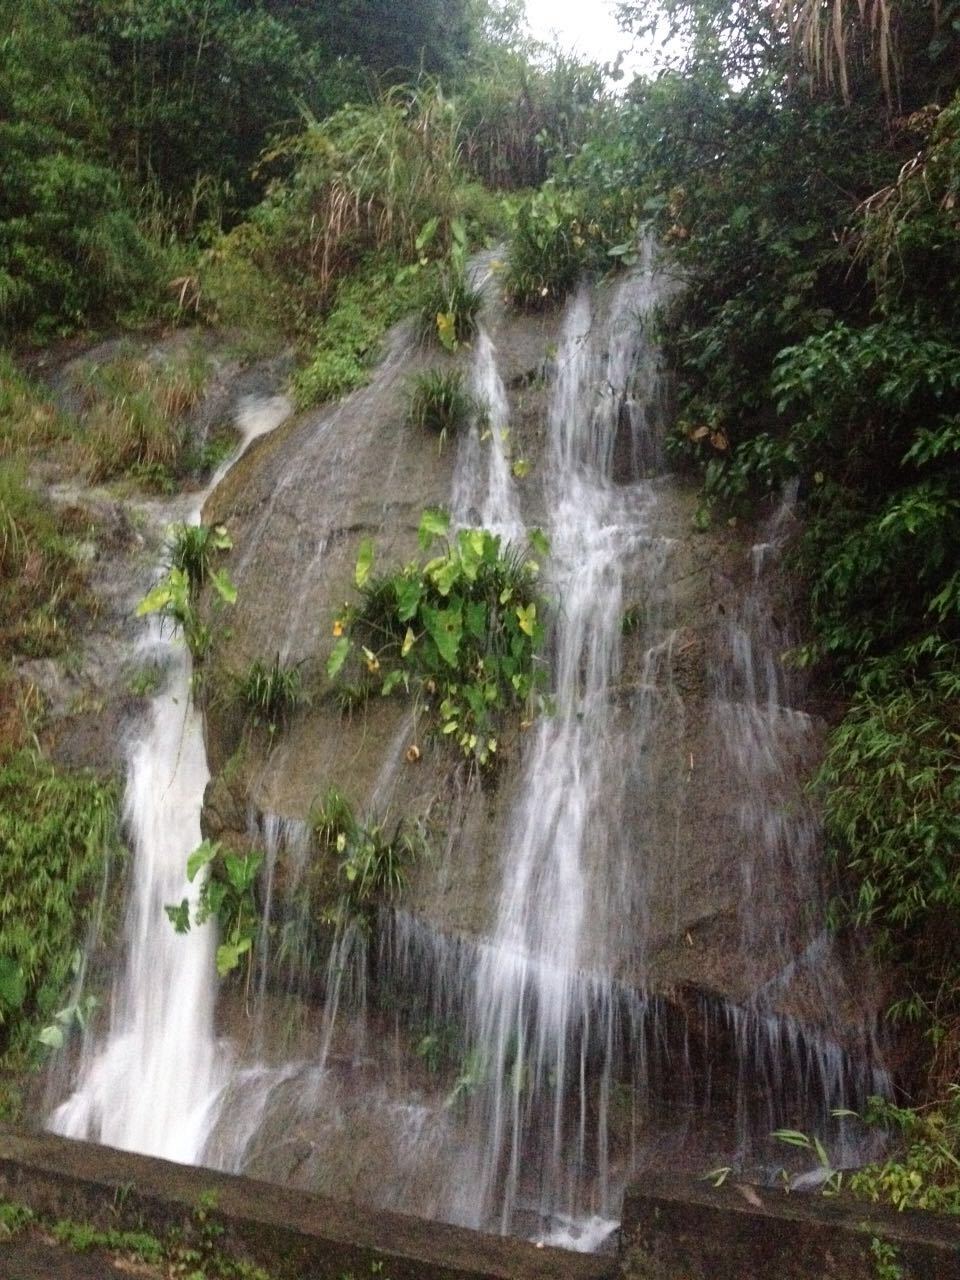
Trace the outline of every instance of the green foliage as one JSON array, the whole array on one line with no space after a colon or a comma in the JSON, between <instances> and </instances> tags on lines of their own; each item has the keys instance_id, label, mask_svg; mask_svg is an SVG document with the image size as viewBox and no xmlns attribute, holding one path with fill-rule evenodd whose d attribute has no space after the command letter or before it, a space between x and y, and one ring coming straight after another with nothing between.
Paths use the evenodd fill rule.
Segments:
<instances>
[{"instance_id":1,"label":"green foliage","mask_svg":"<svg viewBox=\"0 0 960 1280\"><path fill-rule=\"evenodd\" d=\"M294 386L295 399L300 408L341 397L367 381L372 367L380 353L383 339L389 327L418 305L429 278L417 265L401 268L393 258L375 255L344 279L337 290L335 300L325 320L318 326L310 360L296 375Z\"/></svg>"},{"instance_id":2,"label":"green foliage","mask_svg":"<svg viewBox=\"0 0 960 1280\"><path fill-rule=\"evenodd\" d=\"M169 568L184 572L188 581L191 594L196 597L214 573L213 568L214 553L232 549L232 542L225 527L221 525L187 524L180 523L172 526L168 537L166 561Z\"/></svg>"},{"instance_id":3,"label":"green foliage","mask_svg":"<svg viewBox=\"0 0 960 1280\"><path fill-rule=\"evenodd\" d=\"M357 606L348 606L333 627L338 639L327 666L331 679L349 671L366 694L378 690L386 697L401 686L427 708L441 734L455 739L466 756L485 766L492 763L498 748L498 727L511 710L530 717L541 703L544 672L537 659L543 639L542 603L534 588L539 567L521 550L503 546L500 537L482 529L461 530L450 537L448 517L443 512L426 511L420 523L420 544L426 552L440 539L443 548L424 565L414 562L388 575L372 576L372 546L362 547L355 578L362 598ZM531 540L542 554L547 548L541 533Z\"/></svg>"},{"instance_id":4,"label":"green foliage","mask_svg":"<svg viewBox=\"0 0 960 1280\"><path fill-rule=\"evenodd\" d=\"M450 224L451 243L447 259L439 265L439 270L422 310L421 319L421 330L426 337L436 339L447 350L453 352L472 338L476 332L477 320L483 301L482 291L470 281L466 259L467 233L464 222L457 217ZM440 227L439 219L434 217L422 229L416 243L416 249L422 255L435 238ZM426 261L421 255L421 264Z\"/></svg>"},{"instance_id":5,"label":"green foliage","mask_svg":"<svg viewBox=\"0 0 960 1280\"><path fill-rule=\"evenodd\" d=\"M409 419L416 427L434 432L444 439L466 427L476 410L475 402L465 386L462 374L458 370L434 369L415 375L410 383Z\"/></svg>"},{"instance_id":6,"label":"green foliage","mask_svg":"<svg viewBox=\"0 0 960 1280\"><path fill-rule=\"evenodd\" d=\"M205 840L191 855L187 863L187 879L192 883L203 873L191 923L189 898L184 897L180 903L165 908L171 922L178 933L187 933L192 926L201 927L213 918L218 922L220 941L216 954L216 967L221 978L238 968L243 958L247 956L249 977L253 943L258 932L260 921L256 898L257 879L264 856L260 851L235 852L217 842Z\"/></svg>"},{"instance_id":7,"label":"green foliage","mask_svg":"<svg viewBox=\"0 0 960 1280\"><path fill-rule=\"evenodd\" d=\"M181 632L196 666L200 666L208 654L213 640L211 628L201 615L199 604L201 589L207 580L213 586L217 603L231 605L236 602L236 590L225 570L211 569L213 552L228 550L232 544L224 526L209 527L180 525L173 528L168 546L167 570L157 583L137 605L136 616L159 615L161 623Z\"/></svg>"},{"instance_id":8,"label":"green foliage","mask_svg":"<svg viewBox=\"0 0 960 1280\"><path fill-rule=\"evenodd\" d=\"M306 700L299 668L282 665L278 653L272 665L268 665L259 660L255 660L238 684L238 698L254 719L255 724L264 724L272 736L279 729L285 729L293 712Z\"/></svg>"},{"instance_id":9,"label":"green foliage","mask_svg":"<svg viewBox=\"0 0 960 1280\"><path fill-rule=\"evenodd\" d=\"M118 853L116 788L86 773L64 773L31 752L19 751L0 766L0 1046L26 1048L32 1024L50 1019L61 1005L73 973L77 951L84 944L87 927L98 910L108 862ZM60 1025L69 1030L77 1018L57 1015Z\"/></svg>"},{"instance_id":10,"label":"green foliage","mask_svg":"<svg viewBox=\"0 0 960 1280\"><path fill-rule=\"evenodd\" d=\"M423 852L424 842L420 832L409 832L400 820L389 835L383 825L375 821L358 819L342 793L332 788L315 806L311 815L311 822L319 852L336 859L338 894L333 918L341 922L353 922L368 927L379 906L395 902L405 889L409 868Z\"/></svg>"},{"instance_id":11,"label":"green foliage","mask_svg":"<svg viewBox=\"0 0 960 1280\"><path fill-rule=\"evenodd\" d=\"M548 307L562 300L575 284L587 262L587 242L578 201L573 193L548 183L516 208L509 247L505 284L507 295L516 306L534 310Z\"/></svg>"},{"instance_id":12,"label":"green foliage","mask_svg":"<svg viewBox=\"0 0 960 1280\"><path fill-rule=\"evenodd\" d=\"M28 485L19 466L0 458L0 659L18 654L41 658L63 650L68 623L77 620L90 601L75 549L74 529L69 514L56 511Z\"/></svg>"},{"instance_id":13,"label":"green foliage","mask_svg":"<svg viewBox=\"0 0 960 1280\"><path fill-rule=\"evenodd\" d=\"M850 1176L849 1189L857 1197L875 1203L890 1204L899 1210L918 1209L950 1214L960 1214L960 1087L953 1084L940 1102L923 1108L901 1108L882 1098L872 1098L865 1118L868 1123L882 1127L890 1133L896 1146L893 1153L882 1161L862 1167Z\"/></svg>"},{"instance_id":14,"label":"green foliage","mask_svg":"<svg viewBox=\"0 0 960 1280\"><path fill-rule=\"evenodd\" d=\"M109 317L139 294L154 287L158 263L138 229L120 179L109 167L105 115L98 95L103 71L95 46L74 35L63 6L52 0L26 0L0 9L0 47L3 51L4 78L0 90L0 153L4 158L4 178L0 190L0 336L27 328L47 333L74 328L93 319Z\"/></svg>"}]
</instances>

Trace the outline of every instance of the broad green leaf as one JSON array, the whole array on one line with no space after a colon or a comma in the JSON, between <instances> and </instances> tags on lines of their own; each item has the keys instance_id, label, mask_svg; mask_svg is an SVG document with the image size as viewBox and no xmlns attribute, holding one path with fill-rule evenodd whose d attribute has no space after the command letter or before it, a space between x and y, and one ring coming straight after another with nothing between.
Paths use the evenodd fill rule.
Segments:
<instances>
[{"instance_id":1,"label":"broad green leaf","mask_svg":"<svg viewBox=\"0 0 960 1280\"><path fill-rule=\"evenodd\" d=\"M441 610L425 607L422 611L425 624L442 658L449 666L456 668L460 643L462 635L462 617L460 605Z\"/></svg>"},{"instance_id":2,"label":"broad green leaf","mask_svg":"<svg viewBox=\"0 0 960 1280\"><path fill-rule=\"evenodd\" d=\"M550 543L548 538L540 528L532 528L528 535L528 539L533 550L541 557L546 558L550 553Z\"/></svg>"},{"instance_id":3,"label":"broad green leaf","mask_svg":"<svg viewBox=\"0 0 960 1280\"><path fill-rule=\"evenodd\" d=\"M54 1049L59 1049L63 1047L65 1037L62 1028L52 1024L45 1027L39 1032L38 1037L39 1042L48 1047Z\"/></svg>"},{"instance_id":4,"label":"broad green leaf","mask_svg":"<svg viewBox=\"0 0 960 1280\"><path fill-rule=\"evenodd\" d=\"M530 472L530 463L526 460L521 458L514 461L512 465L512 471L514 476L519 479L523 478Z\"/></svg>"},{"instance_id":5,"label":"broad green leaf","mask_svg":"<svg viewBox=\"0 0 960 1280\"><path fill-rule=\"evenodd\" d=\"M435 236L438 228L440 220L438 216L433 216L424 225L419 233L415 242L415 247L418 253L422 251L431 243Z\"/></svg>"},{"instance_id":6,"label":"broad green leaf","mask_svg":"<svg viewBox=\"0 0 960 1280\"><path fill-rule=\"evenodd\" d=\"M477 602L468 602L465 609L465 619L467 632L477 639L482 640L486 637L487 629L487 606L483 601Z\"/></svg>"},{"instance_id":7,"label":"broad green leaf","mask_svg":"<svg viewBox=\"0 0 960 1280\"><path fill-rule=\"evenodd\" d=\"M386 697L390 695L397 686L402 682L404 673L398 669L389 673L382 685L381 692L382 696Z\"/></svg>"},{"instance_id":8,"label":"broad green leaf","mask_svg":"<svg viewBox=\"0 0 960 1280\"><path fill-rule=\"evenodd\" d=\"M162 611L170 605L174 598L174 588L168 575L163 579L144 596L136 607L135 613L138 617Z\"/></svg>"},{"instance_id":9,"label":"broad green leaf","mask_svg":"<svg viewBox=\"0 0 960 1280\"><path fill-rule=\"evenodd\" d=\"M220 843L206 839L198 846L188 858L187 863L187 880L192 883L201 869L207 866L217 857L221 850Z\"/></svg>"},{"instance_id":10,"label":"broad green leaf","mask_svg":"<svg viewBox=\"0 0 960 1280\"><path fill-rule=\"evenodd\" d=\"M451 556L443 559L431 572L430 576L440 594L445 597L449 595L453 587L461 576L462 570L461 563Z\"/></svg>"},{"instance_id":11,"label":"broad green leaf","mask_svg":"<svg viewBox=\"0 0 960 1280\"><path fill-rule=\"evenodd\" d=\"M450 518L448 513L438 508L428 508L422 513L418 531L418 538L421 548L425 550L429 547L434 538L438 536L445 536L448 532L450 524Z\"/></svg>"},{"instance_id":12,"label":"broad green leaf","mask_svg":"<svg viewBox=\"0 0 960 1280\"><path fill-rule=\"evenodd\" d=\"M219 525L214 528L211 539L211 543L214 549L221 550L230 550L233 546L232 540L225 526Z\"/></svg>"},{"instance_id":13,"label":"broad green leaf","mask_svg":"<svg viewBox=\"0 0 960 1280\"><path fill-rule=\"evenodd\" d=\"M423 584L420 578L411 576L396 579L394 583L398 603L397 614L399 622L408 622L416 615L423 589Z\"/></svg>"},{"instance_id":14,"label":"broad green leaf","mask_svg":"<svg viewBox=\"0 0 960 1280\"><path fill-rule=\"evenodd\" d=\"M332 650L327 663L327 674L330 679L334 679L339 673L352 647L349 637L344 636L337 641Z\"/></svg>"},{"instance_id":15,"label":"broad green leaf","mask_svg":"<svg viewBox=\"0 0 960 1280\"><path fill-rule=\"evenodd\" d=\"M189 901L185 896L178 905L165 905L164 910L175 930L179 934L185 934L189 932L190 928Z\"/></svg>"},{"instance_id":16,"label":"broad green leaf","mask_svg":"<svg viewBox=\"0 0 960 1280\"><path fill-rule=\"evenodd\" d=\"M526 635L533 637L536 620L536 603L533 602L527 606L518 605L515 610L520 628Z\"/></svg>"},{"instance_id":17,"label":"broad green leaf","mask_svg":"<svg viewBox=\"0 0 960 1280\"><path fill-rule=\"evenodd\" d=\"M355 568L355 582L358 589L362 589L368 580L374 562L374 545L372 539L368 537L362 540Z\"/></svg>"},{"instance_id":18,"label":"broad green leaf","mask_svg":"<svg viewBox=\"0 0 960 1280\"><path fill-rule=\"evenodd\" d=\"M216 953L216 964L218 975L224 977L237 967L243 954L250 950L251 938L242 938L236 943L227 943L219 946Z\"/></svg>"},{"instance_id":19,"label":"broad green leaf","mask_svg":"<svg viewBox=\"0 0 960 1280\"><path fill-rule=\"evenodd\" d=\"M210 580L222 600L226 603L232 605L237 601L237 589L230 579L226 571L221 569L210 573Z\"/></svg>"},{"instance_id":20,"label":"broad green leaf","mask_svg":"<svg viewBox=\"0 0 960 1280\"><path fill-rule=\"evenodd\" d=\"M467 236L466 225L462 219L456 217L451 220L450 227L452 238L455 244L462 248L466 248L467 242Z\"/></svg>"}]
</instances>

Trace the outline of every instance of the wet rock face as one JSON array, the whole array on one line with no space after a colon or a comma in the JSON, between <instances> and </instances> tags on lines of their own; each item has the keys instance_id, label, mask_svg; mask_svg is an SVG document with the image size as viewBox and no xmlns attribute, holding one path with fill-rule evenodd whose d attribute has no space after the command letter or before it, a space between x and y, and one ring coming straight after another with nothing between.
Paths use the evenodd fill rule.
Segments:
<instances>
[{"instance_id":1,"label":"wet rock face","mask_svg":"<svg viewBox=\"0 0 960 1280\"><path fill-rule=\"evenodd\" d=\"M291 1080L276 1063L263 1077L261 1138L242 1144L224 1120L211 1151L305 1186L343 1178L353 1195L508 1230L528 1215L614 1214L617 1190L640 1158L714 1162L748 1134L817 1119L877 1088L860 972L841 962L822 926L825 889L815 812L805 789L821 749L821 724L781 659L793 636L778 557L794 522L790 495L759 527L694 530L695 492L666 471L661 444L666 407L655 351L625 326L651 295L629 281L572 299L564 313L524 319L489 308L483 322L495 347L512 457L529 464L504 501L479 431L443 448L406 422L407 375L451 357L412 345L401 331L368 389L290 423L252 447L208 502L205 519L227 524L235 543L228 568L240 592L206 674L208 747L214 778L206 798L204 832L232 843L252 824L269 837L274 903L303 882L311 804L335 785L361 814L420 823L430 838L396 912L384 913L370 938L334 954L308 990L335 1023L318 1058L327 1068L315 1108L284 1100ZM341 713L324 671L337 610L351 597L359 542L372 536L380 568L414 557L421 510L454 505L464 521L548 527L554 545L544 578L553 595L549 647L556 711L550 719L503 736L497 773L481 780L395 696ZM312 699L274 739L246 723L231 692L250 662L300 663ZM424 1081L419 1058L448 1034L460 1055ZM474 376L488 346L479 341L456 358ZM360 1029L344 1048L344 1007Z\"/></svg>"}]
</instances>

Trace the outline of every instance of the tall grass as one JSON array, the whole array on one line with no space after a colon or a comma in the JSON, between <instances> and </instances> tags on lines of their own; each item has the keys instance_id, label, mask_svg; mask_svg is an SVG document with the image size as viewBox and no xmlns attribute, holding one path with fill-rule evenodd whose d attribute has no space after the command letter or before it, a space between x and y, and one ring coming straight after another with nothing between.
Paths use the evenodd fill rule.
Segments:
<instances>
[{"instance_id":1,"label":"tall grass","mask_svg":"<svg viewBox=\"0 0 960 1280\"><path fill-rule=\"evenodd\" d=\"M142 355L124 354L103 364L88 366L81 377L86 427L86 467L90 480L102 481L130 472L150 481L162 477L176 468L186 441L186 415L200 401L209 373L209 362L199 345L192 345L183 352L159 361Z\"/></svg>"}]
</instances>

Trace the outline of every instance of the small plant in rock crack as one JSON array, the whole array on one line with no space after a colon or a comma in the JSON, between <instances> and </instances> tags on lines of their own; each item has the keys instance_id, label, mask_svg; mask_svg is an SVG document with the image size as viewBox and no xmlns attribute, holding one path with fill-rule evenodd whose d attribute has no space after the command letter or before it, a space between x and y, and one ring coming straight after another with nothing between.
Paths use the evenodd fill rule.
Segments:
<instances>
[{"instance_id":1,"label":"small plant in rock crack","mask_svg":"<svg viewBox=\"0 0 960 1280\"><path fill-rule=\"evenodd\" d=\"M194 662L199 666L208 654L212 641L212 633L208 624L201 618L198 605L201 590L208 581L214 588L219 602L231 605L236 602L237 592L225 570L213 570L212 563L214 553L229 550L232 544L224 526L174 525L167 545L166 572L136 607L136 616L158 614L162 625L168 624L175 630L181 630Z\"/></svg>"},{"instance_id":2,"label":"small plant in rock crack","mask_svg":"<svg viewBox=\"0 0 960 1280\"><path fill-rule=\"evenodd\" d=\"M177 933L186 934L192 926L200 927L214 917L219 924L221 941L216 953L217 972L222 978L236 969L245 955L248 959L248 981L253 944L260 922L255 893L257 878L263 862L263 852L236 853L216 841L204 840L187 860L187 877L190 884L205 870L191 919L191 901L185 896L178 905L166 905L165 910Z\"/></svg>"},{"instance_id":3,"label":"small plant in rock crack","mask_svg":"<svg viewBox=\"0 0 960 1280\"><path fill-rule=\"evenodd\" d=\"M315 839L321 852L336 858L339 893L333 918L340 923L348 921L368 926L379 905L396 902L405 888L409 867L424 852L425 842L421 831L407 829L401 819L389 835L383 823L358 819L349 803L338 789L331 788L314 808L311 818Z\"/></svg>"},{"instance_id":4,"label":"small plant in rock crack","mask_svg":"<svg viewBox=\"0 0 960 1280\"><path fill-rule=\"evenodd\" d=\"M239 683L238 690L239 699L253 717L254 724L264 724L271 735L287 727L293 712L307 700L299 667L282 665L278 653L272 665L268 666L259 659L254 661Z\"/></svg>"},{"instance_id":5,"label":"small plant in rock crack","mask_svg":"<svg viewBox=\"0 0 960 1280\"><path fill-rule=\"evenodd\" d=\"M476 403L465 387L462 375L458 370L430 370L414 376L411 382L409 405L409 421L418 428L428 430L438 435L442 442L466 426L477 409Z\"/></svg>"},{"instance_id":6,"label":"small plant in rock crack","mask_svg":"<svg viewBox=\"0 0 960 1280\"><path fill-rule=\"evenodd\" d=\"M483 529L463 529L451 534L448 514L428 509L422 516L418 537L425 552L440 542L439 553L425 564L414 562L386 575L372 576L374 552L370 539L362 544L354 575L361 602L346 606L334 623L335 645L326 668L332 680L345 675L348 684L388 696L401 687L427 709L439 734L457 742L463 754L483 766L491 764L498 749L498 733L507 714L518 713L523 728L544 704L545 669L538 659L543 640L543 603L535 589L539 568L526 549L503 544L501 537ZM545 537L536 529L529 536L530 547L540 555L549 552Z\"/></svg>"}]
</instances>

